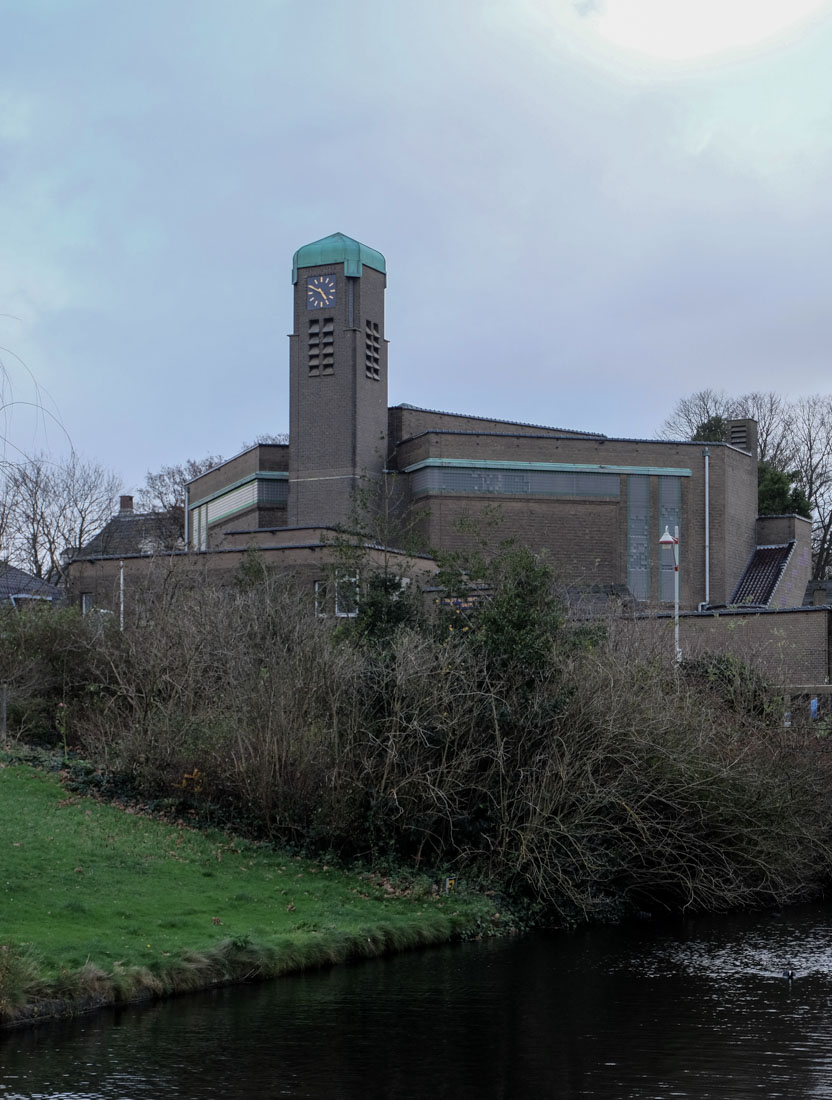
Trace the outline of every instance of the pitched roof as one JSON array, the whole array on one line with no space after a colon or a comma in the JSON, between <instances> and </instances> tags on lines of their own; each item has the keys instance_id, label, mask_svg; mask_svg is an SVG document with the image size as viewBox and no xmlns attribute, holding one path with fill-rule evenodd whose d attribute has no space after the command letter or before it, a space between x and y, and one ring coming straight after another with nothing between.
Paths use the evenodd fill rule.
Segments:
<instances>
[{"instance_id":1,"label":"pitched roof","mask_svg":"<svg viewBox=\"0 0 832 1100\"><path fill-rule=\"evenodd\" d=\"M174 548L181 537L179 518L166 512L135 513L131 511L122 511L108 522L102 530L74 554L74 560L105 556L150 554L160 550Z\"/></svg>"},{"instance_id":2,"label":"pitched roof","mask_svg":"<svg viewBox=\"0 0 832 1100\"><path fill-rule=\"evenodd\" d=\"M743 605L768 606L796 542L792 540L782 545L757 546L729 601L730 605Z\"/></svg>"},{"instance_id":3,"label":"pitched roof","mask_svg":"<svg viewBox=\"0 0 832 1100\"><path fill-rule=\"evenodd\" d=\"M16 596L39 597L55 601L60 598L61 592L57 587L6 562L0 562L0 601L8 600Z\"/></svg>"}]
</instances>

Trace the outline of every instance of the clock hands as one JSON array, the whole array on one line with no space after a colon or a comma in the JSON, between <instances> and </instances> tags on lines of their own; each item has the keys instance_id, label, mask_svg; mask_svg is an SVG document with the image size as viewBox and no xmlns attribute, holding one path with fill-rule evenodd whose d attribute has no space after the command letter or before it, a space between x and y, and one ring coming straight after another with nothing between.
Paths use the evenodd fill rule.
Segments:
<instances>
[{"instance_id":1,"label":"clock hands","mask_svg":"<svg viewBox=\"0 0 832 1100\"><path fill-rule=\"evenodd\" d=\"M336 300L336 282L333 276L323 276L307 277L307 309L319 309L324 306L333 307Z\"/></svg>"}]
</instances>

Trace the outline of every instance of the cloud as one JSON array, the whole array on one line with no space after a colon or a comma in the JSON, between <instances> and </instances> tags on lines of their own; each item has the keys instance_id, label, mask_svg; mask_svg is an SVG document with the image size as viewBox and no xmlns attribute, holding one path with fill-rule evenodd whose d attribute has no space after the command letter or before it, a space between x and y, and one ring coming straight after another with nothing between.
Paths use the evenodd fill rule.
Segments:
<instances>
[{"instance_id":1,"label":"cloud","mask_svg":"<svg viewBox=\"0 0 832 1100\"><path fill-rule=\"evenodd\" d=\"M606 4L606 0L572 0L572 5L574 9L580 16L584 17L595 14L603 14Z\"/></svg>"}]
</instances>

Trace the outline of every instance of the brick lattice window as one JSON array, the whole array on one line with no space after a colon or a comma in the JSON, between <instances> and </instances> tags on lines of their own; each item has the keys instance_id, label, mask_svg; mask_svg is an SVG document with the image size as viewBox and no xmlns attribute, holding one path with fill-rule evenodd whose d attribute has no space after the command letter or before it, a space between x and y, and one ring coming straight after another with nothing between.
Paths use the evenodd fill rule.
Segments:
<instances>
[{"instance_id":1,"label":"brick lattice window","mask_svg":"<svg viewBox=\"0 0 832 1100\"><path fill-rule=\"evenodd\" d=\"M310 375L331 374L334 368L334 318L313 318L309 320L308 343L308 367Z\"/></svg>"},{"instance_id":2,"label":"brick lattice window","mask_svg":"<svg viewBox=\"0 0 832 1100\"><path fill-rule=\"evenodd\" d=\"M367 320L365 331L365 372L367 377L376 380L380 379L380 359L381 341L379 323Z\"/></svg>"}]
</instances>

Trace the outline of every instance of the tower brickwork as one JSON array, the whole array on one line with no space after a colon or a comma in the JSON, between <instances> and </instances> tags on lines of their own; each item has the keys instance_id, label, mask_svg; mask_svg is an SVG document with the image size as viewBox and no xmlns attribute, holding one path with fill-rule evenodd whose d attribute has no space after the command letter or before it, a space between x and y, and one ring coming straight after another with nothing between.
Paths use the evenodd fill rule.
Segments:
<instances>
[{"instance_id":1,"label":"tower brickwork","mask_svg":"<svg viewBox=\"0 0 832 1100\"><path fill-rule=\"evenodd\" d=\"M350 521L356 490L381 479L385 465L387 422L387 345L384 328L385 261L383 255L339 233L298 250L293 263L294 301L294 327L290 339L290 448L288 520L289 526L329 526Z\"/></svg>"}]
</instances>

